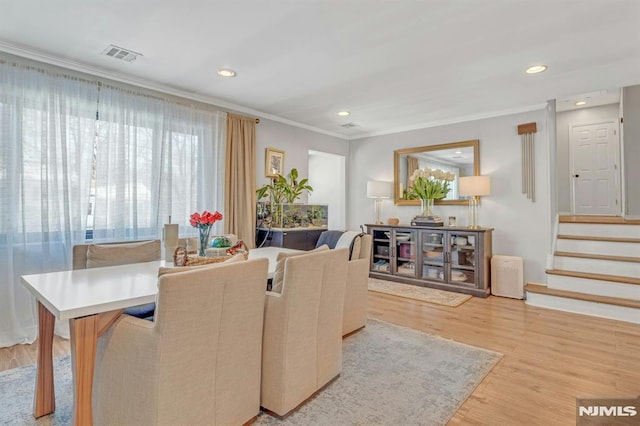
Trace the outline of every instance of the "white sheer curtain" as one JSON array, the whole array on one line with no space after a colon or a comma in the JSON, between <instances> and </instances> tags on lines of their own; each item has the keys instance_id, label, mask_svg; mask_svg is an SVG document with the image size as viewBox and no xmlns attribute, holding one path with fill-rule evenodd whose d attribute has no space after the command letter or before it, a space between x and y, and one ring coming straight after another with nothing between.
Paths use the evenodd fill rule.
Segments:
<instances>
[{"instance_id":1,"label":"white sheer curtain","mask_svg":"<svg viewBox=\"0 0 640 426\"><path fill-rule=\"evenodd\" d=\"M0 61L0 347L33 341L38 333L34 299L20 283L20 275L67 269L71 268L71 252L73 245L86 242L88 234L96 241L160 238L162 225L171 214L173 223L181 223L181 234L196 234L187 221L193 211L222 209L223 202L225 114L197 107L180 105L177 101L146 95L142 89L114 87L71 77L58 72ZM66 324L57 324L55 333L67 335ZM222 226L214 230L220 234Z\"/></svg>"},{"instance_id":2,"label":"white sheer curtain","mask_svg":"<svg viewBox=\"0 0 640 426\"><path fill-rule=\"evenodd\" d=\"M84 241L88 203L92 152L95 133L96 85L76 79L53 75L27 67L0 62L0 347L33 341L37 335L36 314L34 300L20 282L20 275L66 269L70 267L71 249L74 244Z\"/></svg>"},{"instance_id":3,"label":"white sheer curtain","mask_svg":"<svg viewBox=\"0 0 640 426\"><path fill-rule=\"evenodd\" d=\"M133 93L129 90L110 87L101 87L99 96L98 119L98 136L96 145L95 168L95 197L93 217L93 241L135 240L157 238L158 194L162 148L162 139L164 108L164 100Z\"/></svg>"},{"instance_id":4,"label":"white sheer curtain","mask_svg":"<svg viewBox=\"0 0 640 426\"><path fill-rule=\"evenodd\" d=\"M96 152L95 201L93 228L94 241L150 239L160 237L163 224L169 220L180 225L182 235L196 235L189 223L189 215L196 211L219 209L222 204L224 167L224 113L202 110L115 87L103 86L100 91L98 133Z\"/></svg>"},{"instance_id":5,"label":"white sheer curtain","mask_svg":"<svg viewBox=\"0 0 640 426\"><path fill-rule=\"evenodd\" d=\"M190 106L170 105L166 108L165 131L163 137L163 162L160 180L159 227L171 217L171 221L180 225L180 235L197 235L197 231L189 223L189 217L193 212L206 210L213 211L218 210L223 213L224 196L225 128L226 114L221 112L203 111ZM223 228L220 221L213 226L211 235L222 234Z\"/></svg>"}]
</instances>

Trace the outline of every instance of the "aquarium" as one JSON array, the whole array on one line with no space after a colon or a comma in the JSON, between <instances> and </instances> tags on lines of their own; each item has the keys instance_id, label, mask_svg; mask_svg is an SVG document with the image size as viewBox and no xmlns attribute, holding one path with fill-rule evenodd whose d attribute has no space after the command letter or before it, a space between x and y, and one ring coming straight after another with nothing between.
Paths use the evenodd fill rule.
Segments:
<instances>
[{"instance_id":1,"label":"aquarium","mask_svg":"<svg viewBox=\"0 0 640 426\"><path fill-rule=\"evenodd\" d=\"M274 204L267 202L257 202L257 220L256 227L264 229L267 228L307 228L311 227L320 228L327 228L328 222L328 205L308 204Z\"/></svg>"}]
</instances>

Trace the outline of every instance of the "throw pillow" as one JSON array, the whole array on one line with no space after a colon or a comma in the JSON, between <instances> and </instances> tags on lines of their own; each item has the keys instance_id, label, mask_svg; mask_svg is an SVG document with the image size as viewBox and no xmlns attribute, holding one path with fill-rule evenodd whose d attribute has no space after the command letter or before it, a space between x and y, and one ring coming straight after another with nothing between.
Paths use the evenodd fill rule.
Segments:
<instances>
[{"instance_id":1,"label":"throw pillow","mask_svg":"<svg viewBox=\"0 0 640 426\"><path fill-rule=\"evenodd\" d=\"M282 293L283 284L284 276L284 269L285 263L287 258L306 254L314 252L329 250L329 246L325 244L310 251L306 251L289 253L278 253L276 260L276 266L272 281L272 285L271 290L273 292Z\"/></svg>"},{"instance_id":2,"label":"throw pillow","mask_svg":"<svg viewBox=\"0 0 640 426\"><path fill-rule=\"evenodd\" d=\"M335 247L336 249L341 248L349 248L349 260L356 259L360 257L361 245L361 237L362 233L357 232L353 231L345 231L341 237L338 241Z\"/></svg>"},{"instance_id":3,"label":"throw pillow","mask_svg":"<svg viewBox=\"0 0 640 426\"><path fill-rule=\"evenodd\" d=\"M86 267L90 268L110 266L154 261L160 259L161 253L161 245L160 240L138 242L110 244L93 244L88 246L87 251L87 256Z\"/></svg>"}]
</instances>

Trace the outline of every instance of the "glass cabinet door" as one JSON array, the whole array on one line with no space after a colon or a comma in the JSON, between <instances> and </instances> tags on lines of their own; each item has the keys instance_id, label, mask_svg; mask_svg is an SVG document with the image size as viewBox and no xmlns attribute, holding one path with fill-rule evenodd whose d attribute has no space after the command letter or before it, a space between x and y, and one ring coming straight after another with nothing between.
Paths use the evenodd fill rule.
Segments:
<instances>
[{"instance_id":1,"label":"glass cabinet door","mask_svg":"<svg viewBox=\"0 0 640 426\"><path fill-rule=\"evenodd\" d=\"M395 271L397 275L416 277L416 253L417 231L413 230L393 230L394 235L395 249L394 253L395 261Z\"/></svg>"},{"instance_id":2,"label":"glass cabinet door","mask_svg":"<svg viewBox=\"0 0 640 426\"><path fill-rule=\"evenodd\" d=\"M447 281L445 263L447 250L444 231L431 230L423 230L421 234L422 264L422 278L437 281Z\"/></svg>"},{"instance_id":3,"label":"glass cabinet door","mask_svg":"<svg viewBox=\"0 0 640 426\"><path fill-rule=\"evenodd\" d=\"M373 229L372 234L373 238L372 257L372 263L371 270L376 272L385 273L391 273L391 244L392 236L390 230L384 229Z\"/></svg>"},{"instance_id":4,"label":"glass cabinet door","mask_svg":"<svg viewBox=\"0 0 640 426\"><path fill-rule=\"evenodd\" d=\"M477 247L476 234L462 231L450 231L450 254L449 258L450 266L450 281L459 284L463 284L475 285L476 279L476 261Z\"/></svg>"}]
</instances>

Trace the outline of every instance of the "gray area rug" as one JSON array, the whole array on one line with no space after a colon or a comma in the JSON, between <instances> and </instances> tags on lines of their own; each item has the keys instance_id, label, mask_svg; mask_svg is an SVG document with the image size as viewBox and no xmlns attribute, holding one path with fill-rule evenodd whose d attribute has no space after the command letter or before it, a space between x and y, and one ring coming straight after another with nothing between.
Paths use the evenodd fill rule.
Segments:
<instances>
[{"instance_id":1,"label":"gray area rug","mask_svg":"<svg viewBox=\"0 0 640 426\"><path fill-rule=\"evenodd\" d=\"M443 425L449 420L501 357L501 354L422 333L418 331L370 319L365 328L344 340L343 371L339 378L283 421L265 414L260 415L255 424L262 425L429 425ZM71 382L70 357L55 359L56 397L56 413L36 421L31 416L36 367L30 365L0 373L0 425L66 425L70 423L71 395Z\"/></svg>"}]
</instances>

